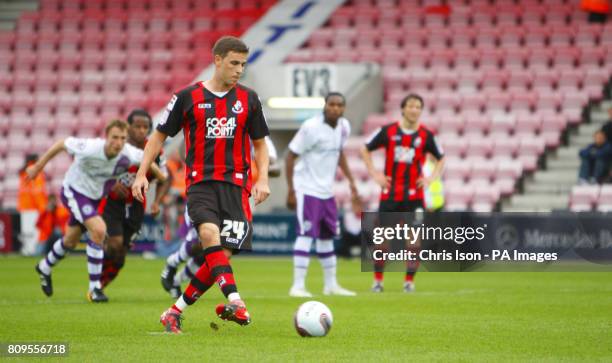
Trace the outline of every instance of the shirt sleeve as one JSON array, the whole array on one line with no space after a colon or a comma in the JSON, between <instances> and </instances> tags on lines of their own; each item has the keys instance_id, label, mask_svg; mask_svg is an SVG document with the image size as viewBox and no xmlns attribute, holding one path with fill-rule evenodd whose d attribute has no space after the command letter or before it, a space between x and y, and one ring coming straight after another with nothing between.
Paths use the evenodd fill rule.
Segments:
<instances>
[{"instance_id":1,"label":"shirt sleeve","mask_svg":"<svg viewBox=\"0 0 612 363\"><path fill-rule=\"evenodd\" d=\"M271 162L274 161L276 161L278 157L277 152L277 151L274 144L269 136L265 136L267 137L265 139L268 150L269 158Z\"/></svg>"},{"instance_id":2,"label":"shirt sleeve","mask_svg":"<svg viewBox=\"0 0 612 363\"><path fill-rule=\"evenodd\" d=\"M175 136L182 128L183 124L183 97L180 97L180 95L174 94L167 105L158 123L157 130L171 137Z\"/></svg>"},{"instance_id":3,"label":"shirt sleeve","mask_svg":"<svg viewBox=\"0 0 612 363\"><path fill-rule=\"evenodd\" d=\"M437 139L432 133L428 133L428 135L425 147L425 151L431 153L437 160L441 159L444 155L443 150L439 143L438 143Z\"/></svg>"},{"instance_id":4,"label":"shirt sleeve","mask_svg":"<svg viewBox=\"0 0 612 363\"><path fill-rule=\"evenodd\" d=\"M349 138L351 132L351 128L350 123L348 120L344 120L343 125L343 130L341 146L342 150L344 148Z\"/></svg>"},{"instance_id":5,"label":"shirt sleeve","mask_svg":"<svg viewBox=\"0 0 612 363\"><path fill-rule=\"evenodd\" d=\"M303 124L293 138L289 144L289 149L294 153L298 155L302 155L302 154L310 149L312 145L314 137L309 136L310 132L306 124Z\"/></svg>"},{"instance_id":6,"label":"shirt sleeve","mask_svg":"<svg viewBox=\"0 0 612 363\"><path fill-rule=\"evenodd\" d=\"M73 137L69 137L65 139L64 144L68 153L72 155L81 155L86 153L91 147L91 143L90 139L78 138Z\"/></svg>"},{"instance_id":7,"label":"shirt sleeve","mask_svg":"<svg viewBox=\"0 0 612 363\"><path fill-rule=\"evenodd\" d=\"M253 93L251 97L249 108L249 113L248 128L247 130L249 135L252 140L257 140L269 135L269 131L261 103L258 96Z\"/></svg>"},{"instance_id":8,"label":"shirt sleeve","mask_svg":"<svg viewBox=\"0 0 612 363\"><path fill-rule=\"evenodd\" d=\"M143 158L144 152L144 151L129 144L127 144L126 143L128 152L127 155L130 160L130 164L135 165L136 165L140 164Z\"/></svg>"},{"instance_id":9,"label":"shirt sleeve","mask_svg":"<svg viewBox=\"0 0 612 363\"><path fill-rule=\"evenodd\" d=\"M384 146L388 143L386 130L382 128L379 128L371 134L371 135L366 142L366 147L368 151L372 151Z\"/></svg>"}]
</instances>

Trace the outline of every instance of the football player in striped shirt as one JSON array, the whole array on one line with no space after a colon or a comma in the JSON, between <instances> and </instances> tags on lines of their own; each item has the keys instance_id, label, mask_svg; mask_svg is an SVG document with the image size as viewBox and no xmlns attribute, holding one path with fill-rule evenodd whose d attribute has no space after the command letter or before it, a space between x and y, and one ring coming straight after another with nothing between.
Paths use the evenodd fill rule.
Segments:
<instances>
[{"instance_id":1,"label":"football player in striped shirt","mask_svg":"<svg viewBox=\"0 0 612 363\"><path fill-rule=\"evenodd\" d=\"M423 98L416 94L408 94L401 102L401 119L376 130L362 149L362 156L370 175L382 189L380 197L379 212L413 212L424 211L424 190L430 182L440 177L444 166L444 154L433 133L423 125L419 121L424 105ZM418 268L418 261L407 263L404 287L404 292L414 291L414 277ZM374 266L375 271L372 292L383 292L383 281L384 261L377 261ZM370 152L383 147L385 154L384 172L378 171L373 164ZM430 176L423 176L423 166L426 160L427 154L431 154L437 161ZM417 248L415 245L407 248Z\"/></svg>"}]
</instances>

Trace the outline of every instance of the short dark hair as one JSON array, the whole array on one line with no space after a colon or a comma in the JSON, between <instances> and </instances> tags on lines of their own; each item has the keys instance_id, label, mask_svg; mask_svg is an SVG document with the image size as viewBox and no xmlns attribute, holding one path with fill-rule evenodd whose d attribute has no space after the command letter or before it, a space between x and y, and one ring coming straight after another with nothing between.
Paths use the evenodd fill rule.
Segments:
<instances>
[{"instance_id":1,"label":"short dark hair","mask_svg":"<svg viewBox=\"0 0 612 363\"><path fill-rule=\"evenodd\" d=\"M336 96L342 98L342 101L344 105L346 102L345 96L341 93L335 91L327 93L327 94L324 99L324 100L327 105L329 98Z\"/></svg>"},{"instance_id":2,"label":"short dark hair","mask_svg":"<svg viewBox=\"0 0 612 363\"><path fill-rule=\"evenodd\" d=\"M129 126L128 125L126 121L116 119L111 121L106 125L105 130L105 135L108 135L111 129L114 128L119 128L120 130L127 131Z\"/></svg>"},{"instance_id":3,"label":"short dark hair","mask_svg":"<svg viewBox=\"0 0 612 363\"><path fill-rule=\"evenodd\" d=\"M130 112L130 113L127 118L128 125L132 125L134 117L139 116L145 117L148 119L149 123L149 127L152 128L152 118L150 114L144 109L135 109Z\"/></svg>"},{"instance_id":4,"label":"short dark hair","mask_svg":"<svg viewBox=\"0 0 612 363\"><path fill-rule=\"evenodd\" d=\"M401 109L403 109L408 101L412 99L416 99L417 100L420 102L422 108L424 108L424 102L423 97L415 93L410 93L402 99L401 104Z\"/></svg>"},{"instance_id":5,"label":"short dark hair","mask_svg":"<svg viewBox=\"0 0 612 363\"><path fill-rule=\"evenodd\" d=\"M236 37L232 36L223 36L217 40L213 47L213 56L218 55L224 58L229 52L244 53L248 53L249 49L245 43L240 39Z\"/></svg>"}]
</instances>

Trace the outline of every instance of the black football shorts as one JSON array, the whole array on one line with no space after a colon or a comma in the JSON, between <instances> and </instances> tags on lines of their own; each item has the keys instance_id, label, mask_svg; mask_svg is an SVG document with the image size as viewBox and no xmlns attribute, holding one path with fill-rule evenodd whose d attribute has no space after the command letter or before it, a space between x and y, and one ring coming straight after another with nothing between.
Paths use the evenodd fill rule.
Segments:
<instances>
[{"instance_id":1,"label":"black football shorts","mask_svg":"<svg viewBox=\"0 0 612 363\"><path fill-rule=\"evenodd\" d=\"M193 225L196 229L203 223L212 223L219 226L221 243L223 247L234 250L252 250L252 216L249 201L249 194L244 188L230 183L218 181L205 181L189 186L187 193L187 203L188 213Z\"/></svg>"},{"instance_id":2,"label":"black football shorts","mask_svg":"<svg viewBox=\"0 0 612 363\"><path fill-rule=\"evenodd\" d=\"M131 203L127 203L123 200L115 200L109 197L108 196L102 215L103 218L107 227L107 234L112 237L117 236L123 236L123 244L127 247L135 239L141 228L144 218L144 208L143 204L135 200Z\"/></svg>"}]
</instances>

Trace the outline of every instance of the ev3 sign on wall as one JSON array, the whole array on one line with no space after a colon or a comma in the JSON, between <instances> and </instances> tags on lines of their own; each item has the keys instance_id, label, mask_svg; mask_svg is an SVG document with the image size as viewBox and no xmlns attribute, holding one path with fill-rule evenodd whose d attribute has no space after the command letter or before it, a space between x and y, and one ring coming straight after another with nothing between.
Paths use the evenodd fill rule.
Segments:
<instances>
[{"instance_id":1,"label":"ev3 sign on wall","mask_svg":"<svg viewBox=\"0 0 612 363\"><path fill-rule=\"evenodd\" d=\"M324 63L307 63L303 64L295 63L286 66L288 88L286 93L292 97L324 97L328 92L337 90L337 70L335 65Z\"/></svg>"}]
</instances>

